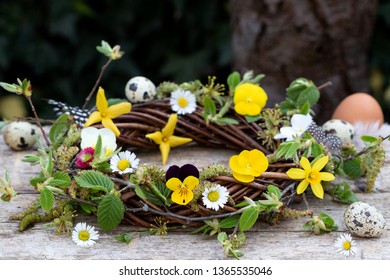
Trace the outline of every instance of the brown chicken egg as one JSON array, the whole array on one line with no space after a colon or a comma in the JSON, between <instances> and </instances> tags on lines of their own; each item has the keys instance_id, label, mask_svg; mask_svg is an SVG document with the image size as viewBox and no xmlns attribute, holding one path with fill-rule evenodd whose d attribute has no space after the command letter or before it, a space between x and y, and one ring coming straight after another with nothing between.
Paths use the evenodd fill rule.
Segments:
<instances>
[{"instance_id":1,"label":"brown chicken egg","mask_svg":"<svg viewBox=\"0 0 390 280\"><path fill-rule=\"evenodd\" d=\"M379 122L380 125L382 125L384 121L384 115L382 110L379 104L374 97L366 93L359 92L350 95L343 100L337 107L332 116L332 119L338 119L346 121L352 124L359 122L369 123L374 122Z\"/></svg>"}]
</instances>

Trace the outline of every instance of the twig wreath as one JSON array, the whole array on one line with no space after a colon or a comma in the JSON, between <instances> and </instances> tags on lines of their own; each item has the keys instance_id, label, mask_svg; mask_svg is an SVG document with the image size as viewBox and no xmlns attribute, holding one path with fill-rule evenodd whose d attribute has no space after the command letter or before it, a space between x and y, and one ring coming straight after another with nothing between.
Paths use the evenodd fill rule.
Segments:
<instances>
[{"instance_id":1,"label":"twig wreath","mask_svg":"<svg viewBox=\"0 0 390 280\"><path fill-rule=\"evenodd\" d=\"M116 99L107 100L104 89L99 86L103 72L111 62L122 57L119 45L113 48L104 41L96 49L108 57L107 63L103 66L98 79L82 108L71 108L62 103L49 101L63 112L51 126L47 136L34 109L36 123L41 129L46 145L40 144L37 154L26 155L24 161L41 166L41 173L29 181L39 194L39 199L21 213L10 218L20 220L19 230L23 231L37 222L47 222L59 232L70 234L73 228L73 217L78 214L96 215L99 226L105 231L113 230L121 223L147 227L155 234L166 234L171 227L182 226L195 227L194 231L217 235L224 248L224 252L238 258L243 253L238 249L245 244L245 234L259 219L274 225L284 218L310 216L311 220L305 224L305 228L317 234L337 229L333 219L323 212L316 217L311 210L295 210L289 207L290 202L305 200L304 194L310 189L321 200L326 192L335 200L349 204L358 200L347 183L333 184L334 176L367 177L366 192L372 191L376 177L384 163L385 153L381 145L385 138L364 135L366 146L359 152L354 145L326 132L313 121L313 107L319 100L321 87L304 78L295 79L287 89L286 99L272 108L266 108L267 94L259 84L263 76L248 72L241 76L237 71L228 76L226 85L215 83L215 77L210 77L206 85L197 80L181 84L163 82L155 90L148 88L150 81L143 77L145 84L128 84L130 102ZM228 166L214 164L200 170L189 162L182 166L172 165L165 171L159 167L140 162L136 155L138 149L160 149L164 166L168 161L170 149L191 142L210 147L224 147L237 150L237 154L231 157ZM17 84L0 83L4 89L23 95L31 102L32 90L30 80L18 80ZM77 228L79 243L89 245L88 232L97 238L93 230L84 224ZM10 179L2 179L2 199L8 201L17 194L10 185ZM97 90L96 106L89 111L85 108ZM116 238L128 242L128 236L124 234ZM141 96L137 95L137 87L142 88Z\"/></svg>"}]
</instances>

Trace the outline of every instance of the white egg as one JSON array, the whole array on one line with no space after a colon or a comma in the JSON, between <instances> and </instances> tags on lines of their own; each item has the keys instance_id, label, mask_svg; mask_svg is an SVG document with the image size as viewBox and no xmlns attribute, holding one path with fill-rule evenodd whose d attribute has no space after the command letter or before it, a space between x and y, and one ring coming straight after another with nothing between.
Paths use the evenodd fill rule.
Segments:
<instances>
[{"instance_id":1,"label":"white egg","mask_svg":"<svg viewBox=\"0 0 390 280\"><path fill-rule=\"evenodd\" d=\"M328 134L332 134L338 136L344 144L348 143L352 143L355 133L354 127L349 123L345 121L337 119L332 119L323 124L322 129Z\"/></svg>"},{"instance_id":2,"label":"white egg","mask_svg":"<svg viewBox=\"0 0 390 280\"><path fill-rule=\"evenodd\" d=\"M141 76L137 76L132 78L127 82L125 89L125 93L127 98L131 103L135 103L147 101L154 99L156 95L156 88L153 82L147 78Z\"/></svg>"},{"instance_id":3,"label":"white egg","mask_svg":"<svg viewBox=\"0 0 390 280\"><path fill-rule=\"evenodd\" d=\"M381 235L385 230L386 225L386 221L381 213L373 206L369 204L364 202L359 201L353 203L348 207L344 213L344 222L346 226L354 235L362 237L377 237Z\"/></svg>"},{"instance_id":4,"label":"white egg","mask_svg":"<svg viewBox=\"0 0 390 280\"><path fill-rule=\"evenodd\" d=\"M3 133L3 137L5 142L11 149L21 151L19 150L24 150L33 147L37 140L37 126L28 122L18 121L16 122L12 122L8 124L4 127Z\"/></svg>"}]
</instances>

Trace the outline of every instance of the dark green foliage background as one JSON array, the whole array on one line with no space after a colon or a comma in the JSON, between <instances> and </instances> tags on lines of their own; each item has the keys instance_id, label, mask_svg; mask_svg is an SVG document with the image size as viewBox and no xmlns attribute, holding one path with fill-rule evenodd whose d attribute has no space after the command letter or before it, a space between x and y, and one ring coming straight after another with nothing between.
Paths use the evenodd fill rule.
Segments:
<instances>
[{"instance_id":1,"label":"dark green foliage background","mask_svg":"<svg viewBox=\"0 0 390 280\"><path fill-rule=\"evenodd\" d=\"M124 87L129 78L140 74L149 78L157 85L166 80L181 82L200 79L206 83L208 75L219 75L225 79L230 72L231 53L230 40L229 2L227 0L199 1L172 0L164 1L138 0L101 0L97 1L87 0L43 0L37 1L20 0L16 1L1 1L0 8L0 81L14 83L18 77L31 79L33 87L33 100L41 116L47 114L49 107L41 98L50 98L81 106L92 87L99 73L101 67L108 59L96 51L96 47L103 39L112 45L119 44L125 55L122 59L111 64L105 74L101 84L106 91L107 97L124 97Z\"/></svg>"},{"instance_id":2,"label":"dark green foliage background","mask_svg":"<svg viewBox=\"0 0 390 280\"><path fill-rule=\"evenodd\" d=\"M31 79L33 86L33 100L41 117L53 117L50 108L41 98L50 98L81 106L92 87L106 58L94 49L104 39L112 45L119 44L126 54L122 59L111 64L104 76L101 84L105 89L108 97L124 97L124 87L129 78L140 74L149 78L157 85L166 80L181 82L199 79L206 83L208 74L218 76L217 82L223 82L232 70L231 34L229 0L199 0L195 1L177 0L156 1L152 0L32 0L0 1L0 81L11 83L16 82L17 77ZM382 105L388 120L390 104L390 12L390 0L379 0L377 21L370 51L370 59L368 67L377 74L368 77L372 82L379 77L381 82L371 92ZM0 97L7 94L2 90Z\"/></svg>"}]
</instances>

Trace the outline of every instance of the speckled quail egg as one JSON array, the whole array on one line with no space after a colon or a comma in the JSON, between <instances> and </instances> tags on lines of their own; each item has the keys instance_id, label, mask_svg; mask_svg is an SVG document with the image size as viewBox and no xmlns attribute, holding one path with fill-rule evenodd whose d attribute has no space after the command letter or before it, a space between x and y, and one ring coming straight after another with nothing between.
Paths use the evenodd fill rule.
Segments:
<instances>
[{"instance_id":1,"label":"speckled quail egg","mask_svg":"<svg viewBox=\"0 0 390 280\"><path fill-rule=\"evenodd\" d=\"M338 136L344 144L352 142L354 137L355 131L354 127L349 123L345 121L337 119L333 119L324 123L322 127L326 134L330 134Z\"/></svg>"},{"instance_id":2,"label":"speckled quail egg","mask_svg":"<svg viewBox=\"0 0 390 280\"><path fill-rule=\"evenodd\" d=\"M127 82L125 89L125 93L127 98L131 103L135 103L147 101L154 99L156 95L156 88L153 82L147 78L141 76L137 76L132 78Z\"/></svg>"},{"instance_id":3,"label":"speckled quail egg","mask_svg":"<svg viewBox=\"0 0 390 280\"><path fill-rule=\"evenodd\" d=\"M12 122L6 125L3 130L3 134L4 142L12 149L18 151L28 149L34 146L37 140L36 133L37 135L37 126L32 124L28 122L20 121Z\"/></svg>"},{"instance_id":4,"label":"speckled quail egg","mask_svg":"<svg viewBox=\"0 0 390 280\"><path fill-rule=\"evenodd\" d=\"M381 235L385 230L386 222L382 214L373 206L369 204L364 202L359 201L353 203L348 207L344 213L343 219L346 226L354 235L362 237L377 237Z\"/></svg>"}]
</instances>

